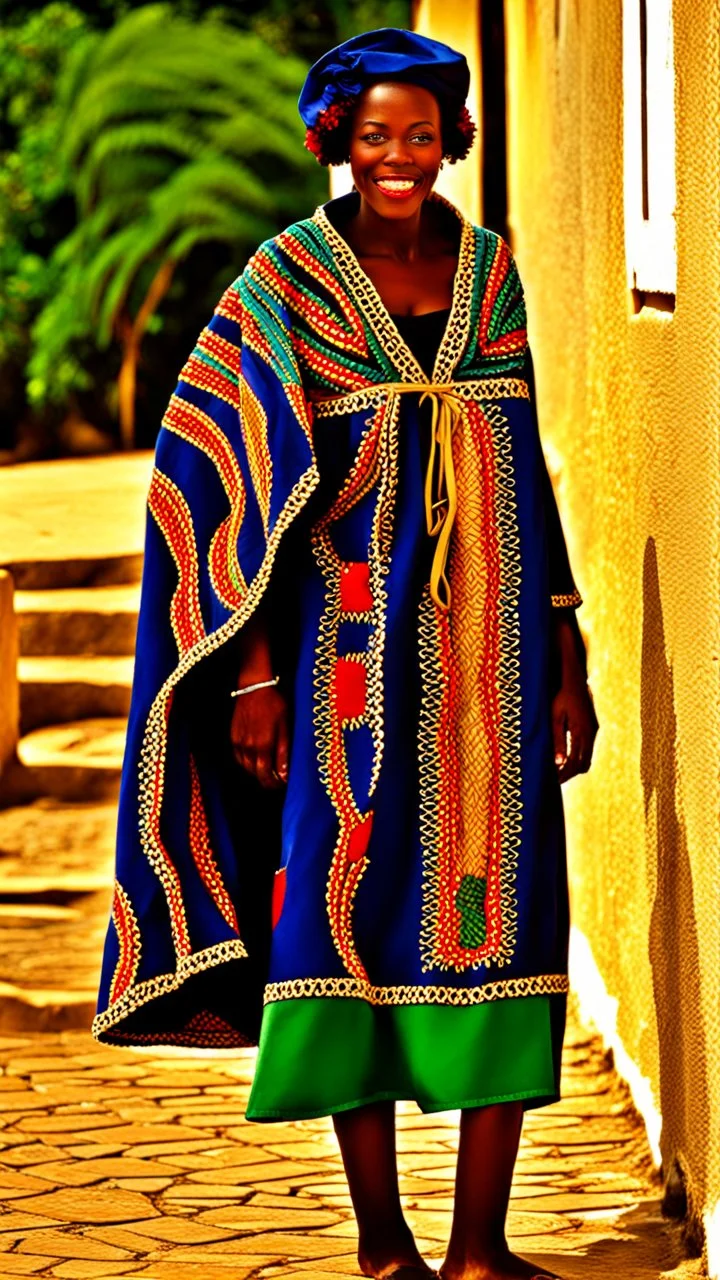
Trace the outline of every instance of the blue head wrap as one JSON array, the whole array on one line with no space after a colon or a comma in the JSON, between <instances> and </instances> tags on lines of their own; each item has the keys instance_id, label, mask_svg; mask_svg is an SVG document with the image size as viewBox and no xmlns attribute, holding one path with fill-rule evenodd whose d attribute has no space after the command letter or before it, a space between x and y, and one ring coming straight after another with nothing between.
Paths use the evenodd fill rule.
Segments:
<instances>
[{"instance_id":1,"label":"blue head wrap","mask_svg":"<svg viewBox=\"0 0 720 1280\"><path fill-rule=\"evenodd\" d=\"M340 100L356 96L369 85L381 81L406 81L427 88L442 101L463 104L468 94L470 79L468 64L463 54L440 42L407 30L395 28L382 28L353 37L325 54L310 68L299 98L299 112L307 128L313 128L322 112Z\"/></svg>"}]
</instances>

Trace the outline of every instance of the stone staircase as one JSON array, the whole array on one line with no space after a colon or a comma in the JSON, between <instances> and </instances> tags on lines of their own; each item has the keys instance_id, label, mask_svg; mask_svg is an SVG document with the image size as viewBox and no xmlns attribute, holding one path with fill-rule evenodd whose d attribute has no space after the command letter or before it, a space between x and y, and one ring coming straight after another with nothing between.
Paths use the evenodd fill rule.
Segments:
<instances>
[{"instance_id":1,"label":"stone staircase","mask_svg":"<svg viewBox=\"0 0 720 1280\"><path fill-rule=\"evenodd\" d=\"M95 560L49 561L10 565L16 588L14 600L19 633L20 737L17 763L8 769L0 782L0 804L25 803L42 795L69 802L112 800L117 794L133 668L133 653L139 601L141 556L129 555Z\"/></svg>"},{"instance_id":2,"label":"stone staircase","mask_svg":"<svg viewBox=\"0 0 720 1280\"><path fill-rule=\"evenodd\" d=\"M145 504L153 457L146 452L81 459L60 459L0 469L0 563L11 575L0 574L0 608L6 625L0 625L0 694L0 745L5 763L0 770L0 1035L89 1026L94 1011L103 942L112 897L117 798L131 686L145 527ZM20 732L15 758L6 759L16 739L18 699ZM18 687L10 680L17 667Z\"/></svg>"}]
</instances>

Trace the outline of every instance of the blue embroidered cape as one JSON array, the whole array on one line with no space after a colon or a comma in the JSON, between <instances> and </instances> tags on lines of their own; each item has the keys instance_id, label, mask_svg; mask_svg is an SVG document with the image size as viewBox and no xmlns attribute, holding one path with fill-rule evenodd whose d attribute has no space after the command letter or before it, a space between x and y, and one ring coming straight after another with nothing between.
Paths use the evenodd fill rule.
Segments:
<instances>
[{"instance_id":1,"label":"blue embroidered cape","mask_svg":"<svg viewBox=\"0 0 720 1280\"><path fill-rule=\"evenodd\" d=\"M460 235L452 311L430 381L418 364L335 224L354 196L331 203L261 246L223 298L185 366L161 428L150 492L135 672L119 808L116 885L93 1034L107 1042L230 1046L256 1042L264 1001L319 995L362 998L372 1003L476 1003L490 999L566 991L567 895L562 807L552 750L550 707L554 676L549 642L551 609L579 604L540 444L531 389L522 285L506 243L441 202ZM271 617L276 659L292 713L292 749L287 794L264 792L233 761L229 732L238 667L238 635L261 601ZM452 418L450 459L458 499L444 565L453 603L445 609L428 586L438 544L424 529L421 390L429 385Z\"/></svg>"}]
</instances>

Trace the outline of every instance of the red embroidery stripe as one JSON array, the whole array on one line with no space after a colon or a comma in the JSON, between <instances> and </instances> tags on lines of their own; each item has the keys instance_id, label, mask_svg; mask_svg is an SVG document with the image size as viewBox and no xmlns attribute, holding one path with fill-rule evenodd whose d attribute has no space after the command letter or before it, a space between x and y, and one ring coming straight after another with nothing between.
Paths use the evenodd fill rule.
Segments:
<instances>
[{"instance_id":1,"label":"red embroidery stripe","mask_svg":"<svg viewBox=\"0 0 720 1280\"><path fill-rule=\"evenodd\" d=\"M186 362L181 372L180 379L190 385L217 397L233 405L237 404L237 381L230 375L224 374L207 363L193 353Z\"/></svg>"},{"instance_id":2,"label":"red embroidery stripe","mask_svg":"<svg viewBox=\"0 0 720 1280\"><path fill-rule=\"evenodd\" d=\"M199 777L195 760L190 756L191 792L189 826L189 843L193 860L203 882L223 918L233 931L239 935L239 927L232 901L222 879L210 842L210 833L203 801Z\"/></svg>"},{"instance_id":3,"label":"red embroidery stripe","mask_svg":"<svg viewBox=\"0 0 720 1280\"><path fill-rule=\"evenodd\" d=\"M165 539L178 569L178 584L170 605L171 622L180 654L184 654L206 635L200 607L199 590L198 560L191 514L186 501L177 486L163 473L155 468L153 472L148 501L149 508Z\"/></svg>"},{"instance_id":4,"label":"red embroidery stripe","mask_svg":"<svg viewBox=\"0 0 720 1280\"><path fill-rule=\"evenodd\" d=\"M112 909L112 918L119 945L119 957L112 979L108 1002L112 1004L118 1000L133 983L139 965L141 945L139 927L129 897L120 884L116 880Z\"/></svg>"}]
</instances>

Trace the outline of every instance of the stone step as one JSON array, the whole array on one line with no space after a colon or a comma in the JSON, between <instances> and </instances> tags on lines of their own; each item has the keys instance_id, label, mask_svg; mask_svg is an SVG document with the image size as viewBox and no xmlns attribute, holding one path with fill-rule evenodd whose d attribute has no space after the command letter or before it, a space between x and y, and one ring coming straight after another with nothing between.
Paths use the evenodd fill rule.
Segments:
<instances>
[{"instance_id":1,"label":"stone step","mask_svg":"<svg viewBox=\"0 0 720 1280\"><path fill-rule=\"evenodd\" d=\"M20 652L24 656L57 655L131 655L134 651L140 592L139 583L81 588L66 588L46 590L19 590L15 592L14 605L18 623Z\"/></svg>"},{"instance_id":2,"label":"stone step","mask_svg":"<svg viewBox=\"0 0 720 1280\"><path fill-rule=\"evenodd\" d=\"M125 740L126 724L123 718L106 717L52 725L32 731L21 739L18 749L18 759L4 772L0 781L0 805L7 807L28 802L40 796L51 797L68 802L96 802L117 797Z\"/></svg>"},{"instance_id":3,"label":"stone step","mask_svg":"<svg viewBox=\"0 0 720 1280\"><path fill-rule=\"evenodd\" d=\"M16 590L45 590L103 586L138 583L141 577L143 557L141 552L101 557L38 558L32 561L12 558L3 560L2 565L12 573Z\"/></svg>"},{"instance_id":4,"label":"stone step","mask_svg":"<svg viewBox=\"0 0 720 1280\"><path fill-rule=\"evenodd\" d=\"M20 684L20 707L21 735L40 727L97 717L125 717L129 710L134 659L129 655L117 656L68 655L64 656L28 656L20 658L18 665L18 677Z\"/></svg>"}]
</instances>

